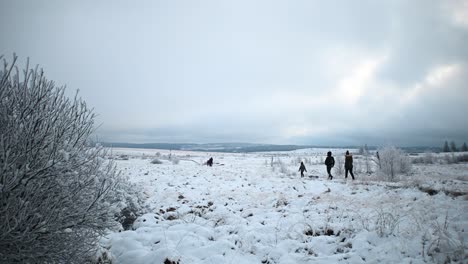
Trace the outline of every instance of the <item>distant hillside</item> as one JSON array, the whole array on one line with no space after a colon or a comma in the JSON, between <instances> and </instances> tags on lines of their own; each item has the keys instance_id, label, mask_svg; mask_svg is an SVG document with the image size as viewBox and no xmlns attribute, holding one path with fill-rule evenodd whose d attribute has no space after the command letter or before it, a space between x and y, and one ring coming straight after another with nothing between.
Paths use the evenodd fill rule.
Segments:
<instances>
[{"instance_id":1,"label":"distant hillside","mask_svg":"<svg viewBox=\"0 0 468 264\"><path fill-rule=\"evenodd\" d=\"M204 151L217 152L228 152L241 153L254 152L277 151L288 151L307 148L310 148L310 146L293 145L280 145L262 144L240 143L209 143L205 144L183 143L144 143L140 144L130 143L113 143L105 142L101 145L108 147L131 148L159 149L170 150Z\"/></svg>"},{"instance_id":2,"label":"distant hillside","mask_svg":"<svg viewBox=\"0 0 468 264\"><path fill-rule=\"evenodd\" d=\"M243 153L256 152L290 151L294 150L310 148L328 148L351 149L357 149L360 147L352 146L341 146L343 147L329 146L283 145L264 144L242 143L208 143L204 144L186 143L143 143L139 144L133 143L115 143L103 142L102 145L107 147L126 148L160 149L167 150L179 150L194 151L217 152ZM428 151L433 152L440 152L442 148L434 147L402 147L403 150L408 153L420 153ZM376 150L377 147L370 146L368 150Z\"/></svg>"}]
</instances>

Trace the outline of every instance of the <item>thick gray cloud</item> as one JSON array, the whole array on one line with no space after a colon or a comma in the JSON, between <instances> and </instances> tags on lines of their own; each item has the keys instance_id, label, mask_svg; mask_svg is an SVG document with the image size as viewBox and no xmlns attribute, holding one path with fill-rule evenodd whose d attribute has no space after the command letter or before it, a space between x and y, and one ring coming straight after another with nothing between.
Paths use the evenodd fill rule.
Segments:
<instances>
[{"instance_id":1,"label":"thick gray cloud","mask_svg":"<svg viewBox=\"0 0 468 264\"><path fill-rule=\"evenodd\" d=\"M99 114L98 122L103 123L97 133L102 140L134 142L247 142L343 145L358 144L439 145L446 139L460 142L468 139L468 123L463 120L467 111L468 86L468 5L462 1L215 1L8 1L0 0L0 54L8 55L16 51L23 61L27 57L44 68L48 77L67 86L70 94L80 88L80 94Z\"/></svg>"}]
</instances>

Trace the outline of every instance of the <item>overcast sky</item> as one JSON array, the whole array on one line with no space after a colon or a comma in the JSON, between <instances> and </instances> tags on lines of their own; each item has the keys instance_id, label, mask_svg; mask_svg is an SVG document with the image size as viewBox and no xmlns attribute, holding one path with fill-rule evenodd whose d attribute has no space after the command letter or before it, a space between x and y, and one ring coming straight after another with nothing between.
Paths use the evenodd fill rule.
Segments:
<instances>
[{"instance_id":1,"label":"overcast sky","mask_svg":"<svg viewBox=\"0 0 468 264\"><path fill-rule=\"evenodd\" d=\"M76 89L99 116L97 122L102 124L97 133L102 140L117 142L237 142L327 145L394 144L402 146L427 145L441 146L445 140L454 140L458 144L468 140L468 1L393 0L385 1L241 1L84 1L0 0L0 53L10 60L14 51L23 63L28 56L33 64L39 64L45 71L48 78L67 86L68 93L73 94Z\"/></svg>"}]
</instances>

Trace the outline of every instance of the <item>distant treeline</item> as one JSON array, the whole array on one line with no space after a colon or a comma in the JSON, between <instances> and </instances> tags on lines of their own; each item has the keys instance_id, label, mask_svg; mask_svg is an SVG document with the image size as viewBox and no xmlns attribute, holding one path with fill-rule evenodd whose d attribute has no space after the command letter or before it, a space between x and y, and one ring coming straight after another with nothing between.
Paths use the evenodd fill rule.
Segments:
<instances>
[{"instance_id":1,"label":"distant treeline","mask_svg":"<svg viewBox=\"0 0 468 264\"><path fill-rule=\"evenodd\" d=\"M151 149L174 150L199 151L210 152L222 152L239 153L262 152L290 151L294 150L310 148L317 148L334 149L338 148L343 149L359 149L359 146L342 146L338 147L334 146L323 146L301 145L283 145L263 144L241 143L208 143L204 144L186 143L143 143L139 144L135 143L116 143L102 142L101 144L106 147L123 148L134 148ZM402 147L403 150L408 153L417 153L429 151L432 152L440 152L443 148L435 147ZM367 150L377 150L377 147L369 146Z\"/></svg>"}]
</instances>

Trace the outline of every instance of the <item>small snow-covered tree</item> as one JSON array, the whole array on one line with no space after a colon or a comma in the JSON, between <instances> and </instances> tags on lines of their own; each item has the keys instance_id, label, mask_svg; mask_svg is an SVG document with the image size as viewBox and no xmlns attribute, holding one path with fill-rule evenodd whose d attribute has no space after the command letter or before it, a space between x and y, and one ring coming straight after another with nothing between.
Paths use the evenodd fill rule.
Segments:
<instances>
[{"instance_id":1,"label":"small snow-covered tree","mask_svg":"<svg viewBox=\"0 0 468 264\"><path fill-rule=\"evenodd\" d=\"M424 155L423 160L425 164L433 164L435 159L433 154L431 153L433 152L426 152Z\"/></svg>"},{"instance_id":2,"label":"small snow-covered tree","mask_svg":"<svg viewBox=\"0 0 468 264\"><path fill-rule=\"evenodd\" d=\"M370 155L367 145L365 145L364 154L363 153L364 157L364 161L366 172L367 174L371 174L372 172L371 164L371 160L369 156Z\"/></svg>"},{"instance_id":3,"label":"small snow-covered tree","mask_svg":"<svg viewBox=\"0 0 468 264\"><path fill-rule=\"evenodd\" d=\"M69 99L64 94L64 88L57 88L53 82L46 79L42 71L37 68L30 70L27 65L22 75L14 65L17 57L15 55L11 66L4 60L4 67L0 71L0 263L84 263L96 247L97 238L113 223L114 211L110 210L117 197L116 187L122 181L113 164L104 158L105 152L102 147L91 145L89 138L93 131L94 114L79 97Z\"/></svg>"},{"instance_id":4,"label":"small snow-covered tree","mask_svg":"<svg viewBox=\"0 0 468 264\"><path fill-rule=\"evenodd\" d=\"M464 142L461 148L461 151L465 152L468 151L468 148L466 142Z\"/></svg>"},{"instance_id":5,"label":"small snow-covered tree","mask_svg":"<svg viewBox=\"0 0 468 264\"><path fill-rule=\"evenodd\" d=\"M343 155L339 155L335 157L335 170L338 176L339 175L343 175L344 173L344 157Z\"/></svg>"},{"instance_id":6,"label":"small snow-covered tree","mask_svg":"<svg viewBox=\"0 0 468 264\"><path fill-rule=\"evenodd\" d=\"M366 172L367 174L371 174L372 172L371 164L371 160L369 156L369 151L365 151L364 154L364 165L366 168Z\"/></svg>"},{"instance_id":7,"label":"small snow-covered tree","mask_svg":"<svg viewBox=\"0 0 468 264\"><path fill-rule=\"evenodd\" d=\"M402 173L408 173L411 168L411 163L408 157L401 150L396 148L392 146L388 146L383 148L379 150L380 159L381 171L386 180L395 181L397 174Z\"/></svg>"},{"instance_id":8,"label":"small snow-covered tree","mask_svg":"<svg viewBox=\"0 0 468 264\"><path fill-rule=\"evenodd\" d=\"M363 155L364 151L364 147L362 146L360 146L358 152L359 155Z\"/></svg>"},{"instance_id":9,"label":"small snow-covered tree","mask_svg":"<svg viewBox=\"0 0 468 264\"><path fill-rule=\"evenodd\" d=\"M362 163L360 158L356 157L353 162L353 166L355 174L356 173L361 173L363 172L363 168Z\"/></svg>"},{"instance_id":10,"label":"small snow-covered tree","mask_svg":"<svg viewBox=\"0 0 468 264\"><path fill-rule=\"evenodd\" d=\"M443 148L443 150L441 151L446 152L450 152L450 150L449 145L447 141L445 141Z\"/></svg>"},{"instance_id":11,"label":"small snow-covered tree","mask_svg":"<svg viewBox=\"0 0 468 264\"><path fill-rule=\"evenodd\" d=\"M454 141L451 141L450 144L450 151L453 152L457 152L458 150Z\"/></svg>"}]
</instances>

